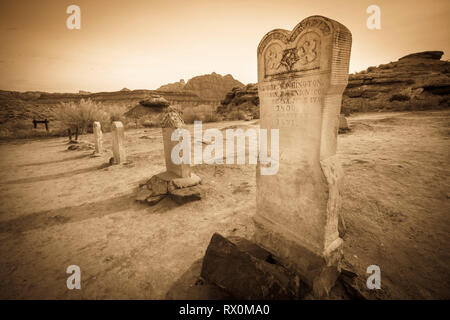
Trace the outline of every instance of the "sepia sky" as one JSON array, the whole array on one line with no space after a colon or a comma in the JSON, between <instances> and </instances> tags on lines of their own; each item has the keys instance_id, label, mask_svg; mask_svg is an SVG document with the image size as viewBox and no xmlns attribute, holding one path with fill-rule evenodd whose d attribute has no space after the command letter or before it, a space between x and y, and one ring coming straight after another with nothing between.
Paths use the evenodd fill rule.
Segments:
<instances>
[{"instance_id":1,"label":"sepia sky","mask_svg":"<svg viewBox=\"0 0 450 320\"><path fill-rule=\"evenodd\" d=\"M37 1L21 0L0 0L0 90L74 92L80 90L95 91L115 91L126 87L130 89L155 89L164 84L213 72L229 74L244 83L256 82L257 76L256 50L259 42L266 33L275 28L291 29L303 19L312 15L323 15L338 21L348 27L353 35L350 72L360 71L370 66L393 61L409 53L430 50L441 50L445 52L443 59L448 59L450 52L450 0L279 0L273 1L217 0L157 0L41 0ZM66 28L67 13L65 8L76 3L81 9L81 30L70 30ZM366 28L367 7L374 4L381 8L381 30L370 30Z\"/></svg>"}]
</instances>

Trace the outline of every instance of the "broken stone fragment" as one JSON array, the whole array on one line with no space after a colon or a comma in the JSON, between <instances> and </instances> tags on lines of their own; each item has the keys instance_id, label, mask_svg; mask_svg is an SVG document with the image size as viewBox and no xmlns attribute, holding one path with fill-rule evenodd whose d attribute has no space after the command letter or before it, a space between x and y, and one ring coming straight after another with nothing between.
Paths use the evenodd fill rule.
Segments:
<instances>
[{"instance_id":1,"label":"broken stone fragment","mask_svg":"<svg viewBox=\"0 0 450 320\"><path fill-rule=\"evenodd\" d=\"M178 189L174 189L170 191L170 195L173 200L180 204L182 204L190 201L201 200L202 196L202 189L198 186L194 186L185 188Z\"/></svg>"},{"instance_id":2,"label":"broken stone fragment","mask_svg":"<svg viewBox=\"0 0 450 320\"><path fill-rule=\"evenodd\" d=\"M94 149L94 145L91 143L83 141L80 142L80 141L75 144L71 144L68 148L68 150L78 150L82 151L87 150L92 150Z\"/></svg>"},{"instance_id":3,"label":"broken stone fragment","mask_svg":"<svg viewBox=\"0 0 450 320\"><path fill-rule=\"evenodd\" d=\"M146 201L146 199L152 195L152 190L149 190L145 185L140 187L139 188L136 198L136 201Z\"/></svg>"},{"instance_id":4,"label":"broken stone fragment","mask_svg":"<svg viewBox=\"0 0 450 320\"><path fill-rule=\"evenodd\" d=\"M357 274L352 271L344 269L342 269L341 274L338 280L344 286L345 290L351 300L368 300L368 299L367 295L363 292L365 291L363 286L361 286L361 281L358 281L358 277Z\"/></svg>"},{"instance_id":5,"label":"broken stone fragment","mask_svg":"<svg viewBox=\"0 0 450 320\"><path fill-rule=\"evenodd\" d=\"M167 194L168 190L168 182L166 179L160 178L162 177L158 174L159 175L154 175L147 183L147 188L152 191L152 195L154 196L163 194Z\"/></svg>"},{"instance_id":6,"label":"broken stone fragment","mask_svg":"<svg viewBox=\"0 0 450 320\"><path fill-rule=\"evenodd\" d=\"M215 233L212 238L206 252L203 262L201 276L211 282L222 288L232 295L236 299L250 300L261 299L281 299L285 300L301 298L309 289L301 282L297 276L286 269L275 260L270 253L247 239L234 237L225 238L219 234Z\"/></svg>"},{"instance_id":7,"label":"broken stone fragment","mask_svg":"<svg viewBox=\"0 0 450 320\"><path fill-rule=\"evenodd\" d=\"M158 203L160 201L166 196L164 195L160 195L156 196L151 196L146 199L146 202L150 205L154 205Z\"/></svg>"},{"instance_id":8,"label":"broken stone fragment","mask_svg":"<svg viewBox=\"0 0 450 320\"><path fill-rule=\"evenodd\" d=\"M191 201L200 200L202 197L203 189L196 186L201 183L201 178L194 174L186 178L181 178L172 172L166 171L152 176L146 183L139 186L138 192L136 197L136 201L147 202L145 203L154 204L158 202L162 199L160 196L170 195L173 200L180 204L182 204Z\"/></svg>"}]
</instances>

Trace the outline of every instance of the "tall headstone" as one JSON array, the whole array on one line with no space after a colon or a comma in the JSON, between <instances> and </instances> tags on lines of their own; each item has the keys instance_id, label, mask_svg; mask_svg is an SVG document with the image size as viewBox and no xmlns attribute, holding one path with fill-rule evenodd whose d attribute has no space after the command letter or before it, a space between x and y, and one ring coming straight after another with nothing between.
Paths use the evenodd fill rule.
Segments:
<instances>
[{"instance_id":1,"label":"tall headstone","mask_svg":"<svg viewBox=\"0 0 450 320\"><path fill-rule=\"evenodd\" d=\"M287 266L298 273L302 279L312 287L315 295L326 296L339 275L343 241L338 235L338 219L340 204L340 184L343 173L336 155L337 137L342 94L347 84L350 53L352 40L350 31L340 23L321 16L311 16L302 21L291 31L276 29L265 35L258 46L258 85L260 104L260 129L279 129L279 169L276 175L261 175L257 168L257 210L254 220L256 228L255 241L273 253Z\"/></svg>"},{"instance_id":2,"label":"tall headstone","mask_svg":"<svg viewBox=\"0 0 450 320\"><path fill-rule=\"evenodd\" d=\"M103 146L102 133L101 126L100 122L96 121L93 123L94 141L95 149L94 153L97 154L101 154L99 153L103 152Z\"/></svg>"},{"instance_id":3,"label":"tall headstone","mask_svg":"<svg viewBox=\"0 0 450 320\"><path fill-rule=\"evenodd\" d=\"M174 131L178 129L183 127L184 123L178 112L170 107L167 108L162 117L161 123L163 139L165 158L166 168L167 172L175 174L178 177L186 178L191 177L191 171L190 164L180 163L182 164L176 164L172 161L171 156L172 150L180 141L172 141L171 137Z\"/></svg>"},{"instance_id":4,"label":"tall headstone","mask_svg":"<svg viewBox=\"0 0 450 320\"><path fill-rule=\"evenodd\" d=\"M124 128L122 122L118 121L114 121L112 125L112 144L113 154L114 164L120 164L126 162L126 154L124 146L124 138L125 140L124 132Z\"/></svg>"}]
</instances>

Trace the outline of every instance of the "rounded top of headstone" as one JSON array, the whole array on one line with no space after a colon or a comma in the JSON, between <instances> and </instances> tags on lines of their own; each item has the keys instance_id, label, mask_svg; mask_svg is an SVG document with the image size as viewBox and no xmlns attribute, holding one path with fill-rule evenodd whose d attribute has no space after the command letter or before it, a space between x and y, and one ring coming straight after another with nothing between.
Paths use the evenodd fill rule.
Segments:
<instances>
[{"instance_id":1,"label":"rounded top of headstone","mask_svg":"<svg viewBox=\"0 0 450 320\"><path fill-rule=\"evenodd\" d=\"M303 20L291 31L280 29L272 30L263 37L258 47L258 81L263 82L290 79L315 73L322 72L328 84L333 86L333 90L340 90L347 85L348 77L348 68L352 39L351 33L345 26L334 20L321 16L312 16Z\"/></svg>"},{"instance_id":2,"label":"rounded top of headstone","mask_svg":"<svg viewBox=\"0 0 450 320\"><path fill-rule=\"evenodd\" d=\"M172 107L168 107L162 115L161 120L161 127L164 128L179 128L183 126L184 122L180 114L176 109Z\"/></svg>"},{"instance_id":3,"label":"rounded top of headstone","mask_svg":"<svg viewBox=\"0 0 450 320\"><path fill-rule=\"evenodd\" d=\"M166 99L158 95L151 95L150 97L143 100L139 102L142 105L148 107L152 107L167 108L170 104Z\"/></svg>"}]
</instances>

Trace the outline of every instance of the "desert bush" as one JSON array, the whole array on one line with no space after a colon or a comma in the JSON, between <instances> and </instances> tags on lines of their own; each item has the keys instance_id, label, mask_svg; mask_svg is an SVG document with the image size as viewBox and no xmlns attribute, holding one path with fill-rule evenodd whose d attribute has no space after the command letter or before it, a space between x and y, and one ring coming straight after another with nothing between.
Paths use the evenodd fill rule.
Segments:
<instances>
[{"instance_id":1,"label":"desert bush","mask_svg":"<svg viewBox=\"0 0 450 320\"><path fill-rule=\"evenodd\" d=\"M111 105L105 106L98 102L93 101L90 99L82 99L78 102L61 102L58 107L55 113L56 118L61 121L66 128L80 128L80 134L92 132L92 126L94 121L98 121L101 123L103 131L109 131L111 128L111 123L114 121L120 121L124 122L126 119L124 115L127 107L116 105Z\"/></svg>"},{"instance_id":2,"label":"desert bush","mask_svg":"<svg viewBox=\"0 0 450 320\"><path fill-rule=\"evenodd\" d=\"M22 120L10 121L3 123L0 127L0 139L18 139L39 138L65 136L67 131L61 128L60 122L56 121L50 121L49 126L49 132L47 132L43 124L40 125L35 129L33 125L32 120L28 119L29 120Z\"/></svg>"},{"instance_id":3,"label":"desert bush","mask_svg":"<svg viewBox=\"0 0 450 320\"><path fill-rule=\"evenodd\" d=\"M407 111L411 109L411 106L409 102L397 100L395 100L390 103L385 105L383 109L385 111Z\"/></svg>"},{"instance_id":4,"label":"desert bush","mask_svg":"<svg viewBox=\"0 0 450 320\"><path fill-rule=\"evenodd\" d=\"M409 101L410 99L410 97L406 95L402 94L395 94L391 96L389 100L390 102L395 101Z\"/></svg>"},{"instance_id":5,"label":"desert bush","mask_svg":"<svg viewBox=\"0 0 450 320\"><path fill-rule=\"evenodd\" d=\"M379 65L379 69L383 70L387 69L391 69L393 68L393 64L391 63L387 63L389 64L381 64Z\"/></svg>"},{"instance_id":6,"label":"desert bush","mask_svg":"<svg viewBox=\"0 0 450 320\"><path fill-rule=\"evenodd\" d=\"M260 112L259 108L256 108L252 113L252 118L255 119L259 119L260 117Z\"/></svg>"},{"instance_id":7,"label":"desert bush","mask_svg":"<svg viewBox=\"0 0 450 320\"><path fill-rule=\"evenodd\" d=\"M243 110L233 110L228 114L227 119L232 120L245 120L249 117L248 116Z\"/></svg>"},{"instance_id":8,"label":"desert bush","mask_svg":"<svg viewBox=\"0 0 450 320\"><path fill-rule=\"evenodd\" d=\"M181 114L183 119L186 124L190 124L195 121L210 122L214 122L218 121L218 118L215 106L205 105L200 105L198 106L188 106L181 109Z\"/></svg>"},{"instance_id":9,"label":"desert bush","mask_svg":"<svg viewBox=\"0 0 450 320\"><path fill-rule=\"evenodd\" d=\"M143 120L141 124L144 127L154 127L158 125L153 121L151 120L146 119L148 120Z\"/></svg>"},{"instance_id":10,"label":"desert bush","mask_svg":"<svg viewBox=\"0 0 450 320\"><path fill-rule=\"evenodd\" d=\"M229 112L226 117L227 120L238 120L239 112L239 110L233 110Z\"/></svg>"},{"instance_id":11,"label":"desert bush","mask_svg":"<svg viewBox=\"0 0 450 320\"><path fill-rule=\"evenodd\" d=\"M99 121L103 123L109 122L109 116L104 110L102 105L93 101L90 99L86 100L82 99L78 102L61 102L58 107L55 113L56 118L63 122L64 125L69 128L78 128L82 131L80 133L88 132L88 128L92 126L93 121Z\"/></svg>"},{"instance_id":12,"label":"desert bush","mask_svg":"<svg viewBox=\"0 0 450 320\"><path fill-rule=\"evenodd\" d=\"M203 122L215 122L219 121L219 118L217 114L215 113L208 113L203 115Z\"/></svg>"},{"instance_id":13,"label":"desert bush","mask_svg":"<svg viewBox=\"0 0 450 320\"><path fill-rule=\"evenodd\" d=\"M199 116L200 115L195 114L192 107L188 107L184 109L183 110L182 115L183 121L187 124L192 124L193 122L197 120L201 120Z\"/></svg>"},{"instance_id":14,"label":"desert bush","mask_svg":"<svg viewBox=\"0 0 450 320\"><path fill-rule=\"evenodd\" d=\"M124 122L126 120L126 116L125 118L124 114L127 110L127 108L120 106L116 105L118 106L113 106L103 107L104 111L109 115L110 121L111 122L116 121L120 121Z\"/></svg>"},{"instance_id":15,"label":"desert bush","mask_svg":"<svg viewBox=\"0 0 450 320\"><path fill-rule=\"evenodd\" d=\"M216 122L218 119L217 113L217 109L215 106L209 105L201 105L197 107L198 112L201 114L201 120L204 122Z\"/></svg>"},{"instance_id":16,"label":"desert bush","mask_svg":"<svg viewBox=\"0 0 450 320\"><path fill-rule=\"evenodd\" d=\"M428 96L422 99L414 99L410 101L411 109L412 110L426 110L439 109L443 109L448 107L448 98L443 98L438 96L428 95Z\"/></svg>"}]
</instances>

